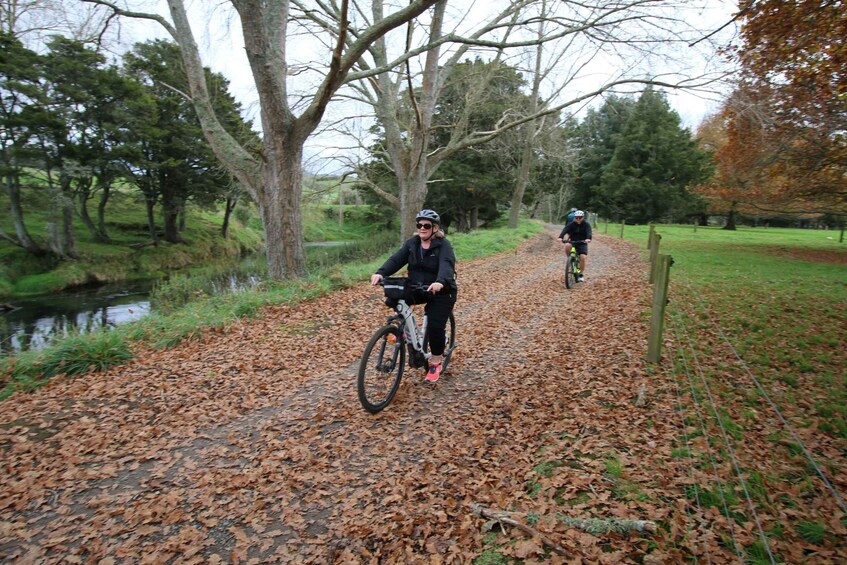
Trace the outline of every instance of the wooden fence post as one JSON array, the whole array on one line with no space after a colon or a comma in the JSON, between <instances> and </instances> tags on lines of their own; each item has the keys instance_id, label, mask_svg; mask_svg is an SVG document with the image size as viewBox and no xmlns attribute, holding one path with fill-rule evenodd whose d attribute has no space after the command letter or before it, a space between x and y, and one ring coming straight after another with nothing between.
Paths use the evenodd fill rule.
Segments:
<instances>
[{"instance_id":1,"label":"wooden fence post","mask_svg":"<svg viewBox=\"0 0 847 565\"><path fill-rule=\"evenodd\" d=\"M652 245L653 236L655 235L655 225L651 223L650 225L649 223L649 228L647 242L647 249L651 249Z\"/></svg>"},{"instance_id":2,"label":"wooden fence post","mask_svg":"<svg viewBox=\"0 0 847 565\"><path fill-rule=\"evenodd\" d=\"M665 309L667 304L668 299L669 271L673 262L671 255L658 255L657 281L654 286L653 298L651 312L650 334L648 340L648 348L646 360L651 363L658 363L661 357L661 348Z\"/></svg>"},{"instance_id":3,"label":"wooden fence post","mask_svg":"<svg viewBox=\"0 0 847 565\"><path fill-rule=\"evenodd\" d=\"M656 274L658 262L657 260L659 247L662 235L653 232L650 242L650 266L649 283L652 284L656 281Z\"/></svg>"},{"instance_id":4,"label":"wooden fence post","mask_svg":"<svg viewBox=\"0 0 847 565\"><path fill-rule=\"evenodd\" d=\"M621 222L620 238L623 239L624 235L625 218Z\"/></svg>"}]
</instances>

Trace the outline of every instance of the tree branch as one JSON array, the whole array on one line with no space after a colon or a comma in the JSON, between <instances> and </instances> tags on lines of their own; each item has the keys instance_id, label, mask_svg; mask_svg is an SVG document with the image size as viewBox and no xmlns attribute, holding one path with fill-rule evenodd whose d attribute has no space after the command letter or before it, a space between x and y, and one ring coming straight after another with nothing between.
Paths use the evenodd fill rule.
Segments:
<instances>
[{"instance_id":1,"label":"tree branch","mask_svg":"<svg viewBox=\"0 0 847 565\"><path fill-rule=\"evenodd\" d=\"M573 558L574 554L533 528L519 521L516 517L523 517L518 513L501 511L484 508L478 504L472 503L471 508L474 513L482 517L498 523L510 525L522 531L531 537L540 539L542 543L556 553L569 558Z\"/></svg>"},{"instance_id":2,"label":"tree branch","mask_svg":"<svg viewBox=\"0 0 847 565\"><path fill-rule=\"evenodd\" d=\"M106 0L81 0L82 2L105 6L111 9L116 14L122 16L139 19L149 19L157 22L165 28L175 41L178 41L176 29L165 19L160 15L148 13L125 10L113 3Z\"/></svg>"}]
</instances>

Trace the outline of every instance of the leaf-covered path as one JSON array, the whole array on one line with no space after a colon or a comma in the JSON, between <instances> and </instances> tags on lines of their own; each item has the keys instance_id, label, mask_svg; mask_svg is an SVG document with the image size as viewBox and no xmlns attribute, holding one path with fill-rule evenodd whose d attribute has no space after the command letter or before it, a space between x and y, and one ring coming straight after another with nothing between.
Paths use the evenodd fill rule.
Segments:
<instances>
[{"instance_id":1,"label":"leaf-covered path","mask_svg":"<svg viewBox=\"0 0 847 565\"><path fill-rule=\"evenodd\" d=\"M592 243L588 281L568 292L561 281L562 249L551 230L524 243L518 251L460 264L456 354L449 373L432 386L416 371L408 370L392 405L378 416L368 414L358 405L354 373L365 342L387 315L379 289L363 284L301 305L269 308L261 319L233 325L166 351L142 351L135 363L75 380L59 379L33 394L18 394L3 403L0 442L4 460L0 488L0 559L21 563L410 562L470 562L494 542L516 558L557 561L538 540L514 530L488 535L471 505L529 513L533 526L569 550L571 559L608 563L648 558L674 560L701 542L689 524L682 492L686 477L670 455L675 431L672 385L645 374L648 290L644 284L646 267L633 245L601 236ZM651 519L667 524L658 534L591 535L556 521L556 516ZM609 460L618 461L627 485L645 496L625 496L606 473ZM649 387L652 400L636 408L635 398ZM710 561L725 562L718 549Z\"/></svg>"}]
</instances>

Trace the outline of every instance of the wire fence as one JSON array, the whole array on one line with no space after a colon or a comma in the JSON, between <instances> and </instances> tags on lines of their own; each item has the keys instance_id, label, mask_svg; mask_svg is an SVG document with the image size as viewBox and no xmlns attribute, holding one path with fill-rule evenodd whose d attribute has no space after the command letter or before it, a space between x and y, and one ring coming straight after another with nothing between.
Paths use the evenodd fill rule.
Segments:
<instances>
[{"instance_id":1,"label":"wire fence","mask_svg":"<svg viewBox=\"0 0 847 565\"><path fill-rule=\"evenodd\" d=\"M732 341L713 309L700 292L683 282L662 280L655 274L670 265L659 265L660 258L672 264L672 258L658 255L659 236L651 227L648 242L651 265L650 282L654 284L653 315L647 361L663 363L661 356L651 352L655 338L668 348L670 362L659 365L671 378L675 386L679 451L685 461L688 487L686 509L691 553L709 563L728 560L725 549L739 562L774 563L784 562L777 550L785 521L814 518L820 523L827 523L826 507L847 517L847 505L829 473L837 473L838 466L820 464L815 455L768 389L768 379L757 374ZM803 461L781 462L781 469L789 468L804 484L815 480L814 495L785 501L786 486L777 484L781 479L772 477L774 438L784 433L788 435ZM753 424L746 426L735 409L739 405L749 406L754 402L758 411ZM668 310L668 339L661 336L666 304L673 304ZM719 515L708 511L713 507L719 509ZM657 325L660 329L657 337L652 330ZM659 292L662 284L666 285L665 293ZM719 548L721 556L712 555Z\"/></svg>"}]
</instances>

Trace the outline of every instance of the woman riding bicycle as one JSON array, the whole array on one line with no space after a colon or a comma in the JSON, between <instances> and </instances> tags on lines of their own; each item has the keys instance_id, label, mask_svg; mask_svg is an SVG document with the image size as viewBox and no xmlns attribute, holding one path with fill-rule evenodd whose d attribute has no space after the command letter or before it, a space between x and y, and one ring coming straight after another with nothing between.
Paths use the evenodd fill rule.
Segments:
<instances>
[{"instance_id":1,"label":"woman riding bicycle","mask_svg":"<svg viewBox=\"0 0 847 565\"><path fill-rule=\"evenodd\" d=\"M563 241L566 246L565 256L570 255L571 245L571 241L573 241L579 256L580 269L579 282L584 281L585 269L587 264L588 244L592 237L592 232L590 224L585 219L585 213L581 210L577 210L574 214L574 221L567 224L562 230L558 238L559 241Z\"/></svg>"},{"instance_id":2,"label":"woman riding bicycle","mask_svg":"<svg viewBox=\"0 0 847 565\"><path fill-rule=\"evenodd\" d=\"M425 312L427 319L427 332L431 354L426 379L431 382L437 381L441 374L446 335L445 328L457 298L457 286L455 276L455 256L451 245L440 228L440 216L433 210L423 209L416 216L416 234L405 242L371 277L371 285L377 285L385 277L393 274L408 264L409 283L422 283L428 285L426 293L416 293L410 303L426 303Z\"/></svg>"}]
</instances>

